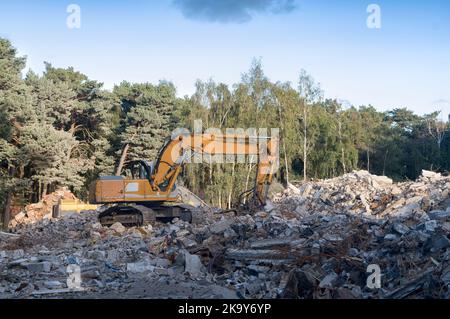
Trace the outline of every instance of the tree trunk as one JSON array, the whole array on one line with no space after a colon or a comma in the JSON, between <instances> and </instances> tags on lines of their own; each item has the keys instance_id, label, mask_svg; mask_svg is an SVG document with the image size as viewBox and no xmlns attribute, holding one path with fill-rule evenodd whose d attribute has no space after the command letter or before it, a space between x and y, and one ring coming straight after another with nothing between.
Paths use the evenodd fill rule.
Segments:
<instances>
[{"instance_id":1,"label":"tree trunk","mask_svg":"<svg viewBox=\"0 0 450 319\"><path fill-rule=\"evenodd\" d=\"M304 136L303 155L303 169L304 181L308 180L307 179L307 116L306 103L304 106Z\"/></svg>"},{"instance_id":2,"label":"tree trunk","mask_svg":"<svg viewBox=\"0 0 450 319\"><path fill-rule=\"evenodd\" d=\"M7 193L6 202L3 211L2 217L3 227L4 230L8 230L9 220L10 222L11 209L12 197L12 193L10 192Z\"/></svg>"},{"instance_id":3,"label":"tree trunk","mask_svg":"<svg viewBox=\"0 0 450 319\"><path fill-rule=\"evenodd\" d=\"M209 167L208 173L209 171L209 184L212 185L213 183L213 165L211 156L210 154L210 159L208 169Z\"/></svg>"},{"instance_id":4,"label":"tree trunk","mask_svg":"<svg viewBox=\"0 0 450 319\"><path fill-rule=\"evenodd\" d=\"M76 128L76 123L72 123L70 128L68 132L73 136L75 134Z\"/></svg>"},{"instance_id":5,"label":"tree trunk","mask_svg":"<svg viewBox=\"0 0 450 319\"><path fill-rule=\"evenodd\" d=\"M231 209L232 203L232 197L234 186L235 167L235 162L234 161L232 168L231 182L231 186L229 190L228 199L228 209Z\"/></svg>"},{"instance_id":6,"label":"tree trunk","mask_svg":"<svg viewBox=\"0 0 450 319\"><path fill-rule=\"evenodd\" d=\"M282 123L284 123L284 121L282 117L282 113L280 104L278 102L278 111L279 119L281 126L282 139L283 145L284 156L286 171L286 182L289 183L289 176L288 159L286 149L285 137L284 132L284 127Z\"/></svg>"},{"instance_id":7,"label":"tree trunk","mask_svg":"<svg viewBox=\"0 0 450 319\"><path fill-rule=\"evenodd\" d=\"M386 150L384 158L383 169L383 176L385 176L386 162L387 160L388 150Z\"/></svg>"},{"instance_id":8,"label":"tree trunk","mask_svg":"<svg viewBox=\"0 0 450 319\"><path fill-rule=\"evenodd\" d=\"M289 183L289 176L288 159L286 149L286 144L284 139L283 137L283 142L284 156L286 173L286 181L288 185Z\"/></svg>"},{"instance_id":9,"label":"tree trunk","mask_svg":"<svg viewBox=\"0 0 450 319\"><path fill-rule=\"evenodd\" d=\"M116 171L116 176L120 176L124 165L126 160L127 155L129 148L129 144L126 144L122 152L122 153L119 164Z\"/></svg>"},{"instance_id":10,"label":"tree trunk","mask_svg":"<svg viewBox=\"0 0 450 319\"><path fill-rule=\"evenodd\" d=\"M341 147L341 158L343 171L344 175L346 172L345 157L345 153L343 144L342 139L342 124L340 118L339 119L338 125L339 131L339 140Z\"/></svg>"},{"instance_id":11,"label":"tree trunk","mask_svg":"<svg viewBox=\"0 0 450 319\"><path fill-rule=\"evenodd\" d=\"M368 148L367 151L367 170L370 174L370 152Z\"/></svg>"},{"instance_id":12,"label":"tree trunk","mask_svg":"<svg viewBox=\"0 0 450 319\"><path fill-rule=\"evenodd\" d=\"M43 185L41 199L47 194L48 183L43 183Z\"/></svg>"},{"instance_id":13,"label":"tree trunk","mask_svg":"<svg viewBox=\"0 0 450 319\"><path fill-rule=\"evenodd\" d=\"M24 165L20 165L19 168L19 179L23 179L25 175L25 169Z\"/></svg>"},{"instance_id":14,"label":"tree trunk","mask_svg":"<svg viewBox=\"0 0 450 319\"><path fill-rule=\"evenodd\" d=\"M42 188L42 184L40 180L38 183L38 197L37 201L40 201L41 200Z\"/></svg>"},{"instance_id":15,"label":"tree trunk","mask_svg":"<svg viewBox=\"0 0 450 319\"><path fill-rule=\"evenodd\" d=\"M250 174L254 166L252 166L253 155L252 155L250 160L248 161L250 162L249 165L246 177L246 179L244 191L246 191L248 190L248 186L250 178ZM243 204L245 204L247 200L247 199L245 196L243 199Z\"/></svg>"}]
</instances>

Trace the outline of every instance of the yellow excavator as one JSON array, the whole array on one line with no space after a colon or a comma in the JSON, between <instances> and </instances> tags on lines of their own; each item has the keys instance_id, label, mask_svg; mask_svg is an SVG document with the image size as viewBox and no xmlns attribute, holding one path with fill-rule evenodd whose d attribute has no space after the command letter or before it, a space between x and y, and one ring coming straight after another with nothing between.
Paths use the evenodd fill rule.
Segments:
<instances>
[{"instance_id":1,"label":"yellow excavator","mask_svg":"<svg viewBox=\"0 0 450 319\"><path fill-rule=\"evenodd\" d=\"M182 202L176 183L177 177L181 173L183 166L190 162L197 155L223 156L232 155L254 155L258 159L255 184L253 188L242 193L241 200L245 197L248 203L260 205L265 205L268 191L278 164L278 139L274 137L255 137L247 135L218 135L202 133L202 134L183 134L167 139L158 153L157 159L153 162L149 162L142 160L128 162L124 167L122 176L102 176L91 185L89 192L89 200L90 204L104 205L104 209L99 215L100 224L107 226L119 222L126 226L139 226L154 222L157 219L169 219L178 218L191 222L194 214L198 213L198 209L194 206Z\"/></svg>"}]
</instances>

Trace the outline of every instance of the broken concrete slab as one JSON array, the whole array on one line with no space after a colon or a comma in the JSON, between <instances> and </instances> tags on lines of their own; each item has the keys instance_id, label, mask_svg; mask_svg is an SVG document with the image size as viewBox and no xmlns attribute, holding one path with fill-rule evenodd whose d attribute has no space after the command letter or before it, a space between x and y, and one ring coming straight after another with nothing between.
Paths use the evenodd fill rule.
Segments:
<instances>
[{"instance_id":1,"label":"broken concrete slab","mask_svg":"<svg viewBox=\"0 0 450 319\"><path fill-rule=\"evenodd\" d=\"M46 281L44 282L44 286L48 289L60 289L64 287L64 284L59 281L55 280L49 280L51 281Z\"/></svg>"},{"instance_id":2,"label":"broken concrete slab","mask_svg":"<svg viewBox=\"0 0 450 319\"><path fill-rule=\"evenodd\" d=\"M189 273L193 278L198 278L202 276L203 274L203 266L201 262L201 260L199 256L190 254L190 253L186 251L184 252L185 262L185 272Z\"/></svg>"},{"instance_id":3,"label":"broken concrete slab","mask_svg":"<svg viewBox=\"0 0 450 319\"><path fill-rule=\"evenodd\" d=\"M243 261L250 260L254 260L277 259L284 260L294 258L294 256L290 256L287 252L276 250L261 249L257 250L256 249L252 250L229 249L226 253L226 257L230 259Z\"/></svg>"},{"instance_id":4,"label":"broken concrete slab","mask_svg":"<svg viewBox=\"0 0 450 319\"><path fill-rule=\"evenodd\" d=\"M26 267L28 271L35 273L50 272L52 265L50 262L38 262L36 263L23 263L22 265Z\"/></svg>"},{"instance_id":5,"label":"broken concrete slab","mask_svg":"<svg viewBox=\"0 0 450 319\"><path fill-rule=\"evenodd\" d=\"M118 222L114 223L114 224L110 226L110 229L114 231L119 234L123 234L126 230L126 228L119 222Z\"/></svg>"},{"instance_id":6,"label":"broken concrete slab","mask_svg":"<svg viewBox=\"0 0 450 319\"><path fill-rule=\"evenodd\" d=\"M155 270L155 266L151 264L152 263L148 260L146 260L142 261L133 263L127 263L126 266L127 272L132 273L139 273L152 272Z\"/></svg>"},{"instance_id":7,"label":"broken concrete slab","mask_svg":"<svg viewBox=\"0 0 450 319\"><path fill-rule=\"evenodd\" d=\"M446 219L450 217L450 208L446 210L448 211L438 210L430 211L428 214L429 218L435 220Z\"/></svg>"},{"instance_id":8,"label":"broken concrete slab","mask_svg":"<svg viewBox=\"0 0 450 319\"><path fill-rule=\"evenodd\" d=\"M267 239L265 240L260 240L253 242L250 243L250 247L253 249L268 249L278 247L289 246L291 245L292 239Z\"/></svg>"},{"instance_id":9,"label":"broken concrete slab","mask_svg":"<svg viewBox=\"0 0 450 319\"><path fill-rule=\"evenodd\" d=\"M332 272L324 277L320 282L319 284L319 288L333 288L334 286L334 285L338 279L338 275L336 273Z\"/></svg>"},{"instance_id":10,"label":"broken concrete slab","mask_svg":"<svg viewBox=\"0 0 450 319\"><path fill-rule=\"evenodd\" d=\"M410 230L411 229L407 226L401 223L395 223L393 226L393 228L398 234L403 235L409 232Z\"/></svg>"},{"instance_id":11,"label":"broken concrete slab","mask_svg":"<svg viewBox=\"0 0 450 319\"><path fill-rule=\"evenodd\" d=\"M424 177L432 179L439 179L443 176L439 173L433 172L432 171L422 170L422 174L420 174Z\"/></svg>"},{"instance_id":12,"label":"broken concrete slab","mask_svg":"<svg viewBox=\"0 0 450 319\"><path fill-rule=\"evenodd\" d=\"M234 222L234 220L230 219L225 219L215 223L209 227L209 231L210 230L212 234L220 234L224 232L231 227L231 226Z\"/></svg>"}]
</instances>

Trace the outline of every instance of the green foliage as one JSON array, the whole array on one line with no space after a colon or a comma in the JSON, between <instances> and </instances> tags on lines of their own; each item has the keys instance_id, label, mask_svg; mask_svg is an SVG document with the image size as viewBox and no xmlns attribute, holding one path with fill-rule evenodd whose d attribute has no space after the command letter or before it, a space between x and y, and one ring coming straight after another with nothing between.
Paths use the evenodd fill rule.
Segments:
<instances>
[{"instance_id":1,"label":"green foliage","mask_svg":"<svg viewBox=\"0 0 450 319\"><path fill-rule=\"evenodd\" d=\"M64 185L70 187L81 196L86 195L87 184L103 172L109 173L114 165L115 148L109 142L119 121L114 121L113 101L112 94L101 89L101 84L90 80L84 75L71 69L56 69L46 62L46 69L42 77L30 71L23 80L20 74L25 64L25 59L16 57L16 53L8 41L0 40L0 84L0 120L0 153L1 157L0 168L2 180L0 188L3 194L13 191L16 202L28 202L37 200L46 193Z\"/></svg>"},{"instance_id":2,"label":"green foliage","mask_svg":"<svg viewBox=\"0 0 450 319\"><path fill-rule=\"evenodd\" d=\"M123 83L116 86L112 92L103 89L102 84L71 68L56 68L47 62L42 77L30 71L23 79L21 73L27 60L19 56L9 41L0 38L0 207L9 193L14 195L14 202L26 203L38 200L44 194L61 186L68 186L82 198L86 198L88 185L100 175L113 173L123 148L129 143L128 160L138 159L153 160L166 137L177 127L184 127L193 131L194 120L202 119L204 129L212 127L221 129L224 133L226 128L278 128L280 132L280 169L277 174L277 180L284 182L308 178L329 178L360 168L367 169L374 174L385 174L399 180L416 178L422 169L450 171L450 142L449 123L442 120L437 112L420 116L402 107L381 113L371 106L350 107L344 108L336 99L323 100L321 87L306 71L301 70L297 84L272 82L265 76L261 61L254 60L248 72L244 73L240 82L231 87L211 80L196 82L196 92L190 97L178 98L173 84L162 81L156 85ZM217 164L207 160L203 164L188 165L182 174L182 180L190 189L215 205L229 207L235 202L241 192L252 187L256 166L254 162L239 164Z\"/></svg>"},{"instance_id":3,"label":"green foliage","mask_svg":"<svg viewBox=\"0 0 450 319\"><path fill-rule=\"evenodd\" d=\"M123 121L119 138L121 146L130 145L130 150L127 157L129 160L142 159L151 160L155 158L159 149L163 143L165 138L170 135L172 129L176 127L174 121L174 115L177 103L174 86L170 83L162 82L155 86L151 84L130 84L124 81L120 86L116 86L114 90L114 94L122 112Z\"/></svg>"},{"instance_id":4,"label":"green foliage","mask_svg":"<svg viewBox=\"0 0 450 319\"><path fill-rule=\"evenodd\" d=\"M11 44L8 40L1 38L0 39L0 91L4 92L12 89L21 82L20 71L25 67L26 59L23 57L17 57L17 52L15 48Z\"/></svg>"},{"instance_id":5,"label":"green foliage","mask_svg":"<svg viewBox=\"0 0 450 319\"><path fill-rule=\"evenodd\" d=\"M22 164L27 167L31 175L31 180L37 182L42 185L66 185L72 187L77 191L81 190L84 183L84 175L91 164L84 154L80 154L83 152L80 148L80 142L73 138L72 134L63 130L57 130L52 125L35 122L23 127L21 131L21 137L19 147L19 157L27 160Z\"/></svg>"}]
</instances>

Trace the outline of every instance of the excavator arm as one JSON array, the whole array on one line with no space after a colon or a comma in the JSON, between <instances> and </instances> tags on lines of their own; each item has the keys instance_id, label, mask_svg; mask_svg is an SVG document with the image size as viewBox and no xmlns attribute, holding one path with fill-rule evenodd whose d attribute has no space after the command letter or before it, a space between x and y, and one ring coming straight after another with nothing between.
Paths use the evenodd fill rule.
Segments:
<instances>
[{"instance_id":1,"label":"excavator arm","mask_svg":"<svg viewBox=\"0 0 450 319\"><path fill-rule=\"evenodd\" d=\"M272 181L278 162L278 142L277 138L255 137L240 135L191 134L193 135L181 135L174 138L167 142L160 151L155 167L155 171L151 178L151 187L156 192L172 190L176 180L184 165L191 161L195 154L215 156L224 156L253 155L258 158L257 174L253 191L255 196L261 204L265 204L267 195L267 190Z\"/></svg>"}]
</instances>

